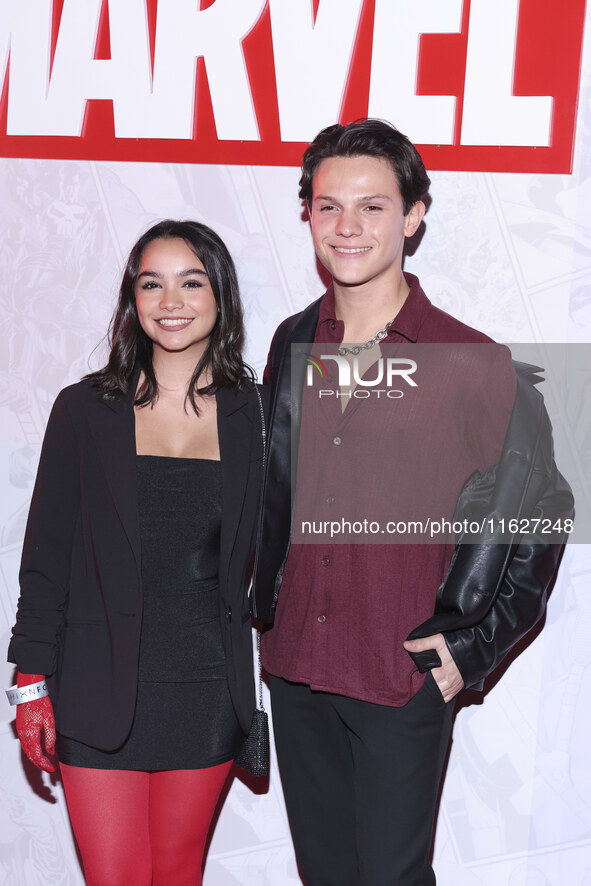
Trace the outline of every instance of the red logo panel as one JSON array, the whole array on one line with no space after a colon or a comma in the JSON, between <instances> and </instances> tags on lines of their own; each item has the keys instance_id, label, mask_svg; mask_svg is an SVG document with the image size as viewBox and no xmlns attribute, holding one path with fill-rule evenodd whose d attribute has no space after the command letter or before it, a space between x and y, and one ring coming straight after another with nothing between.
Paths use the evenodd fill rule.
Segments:
<instances>
[{"instance_id":1,"label":"red logo panel","mask_svg":"<svg viewBox=\"0 0 591 886\"><path fill-rule=\"evenodd\" d=\"M311 10L280 0L205 0L188 11L174 0L90 0L82 14L77 0L45 0L45 22L32 24L33 4L23 0L0 26L0 156L269 165L298 165L304 148L320 126L370 115L388 118L418 144L428 169L563 173L571 172L586 0L450 0L432 3L432 21L395 13L402 0L315 0ZM409 60L398 58L396 47L410 48ZM329 47L341 47L338 59Z\"/></svg>"}]
</instances>

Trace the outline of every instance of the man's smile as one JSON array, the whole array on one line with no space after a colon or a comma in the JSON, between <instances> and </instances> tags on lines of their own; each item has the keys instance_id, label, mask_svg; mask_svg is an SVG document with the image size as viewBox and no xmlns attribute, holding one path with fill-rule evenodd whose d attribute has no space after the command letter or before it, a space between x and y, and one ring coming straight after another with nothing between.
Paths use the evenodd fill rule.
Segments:
<instances>
[{"instance_id":1,"label":"man's smile","mask_svg":"<svg viewBox=\"0 0 591 886\"><path fill-rule=\"evenodd\" d=\"M353 254L364 253L370 251L372 247L354 247L332 246L333 250L341 254Z\"/></svg>"}]
</instances>

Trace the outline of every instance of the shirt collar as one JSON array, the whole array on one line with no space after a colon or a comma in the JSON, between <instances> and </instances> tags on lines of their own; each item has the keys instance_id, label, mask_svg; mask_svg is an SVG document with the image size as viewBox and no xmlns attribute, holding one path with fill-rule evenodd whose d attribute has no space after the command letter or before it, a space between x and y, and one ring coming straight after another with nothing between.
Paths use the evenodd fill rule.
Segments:
<instances>
[{"instance_id":1,"label":"shirt collar","mask_svg":"<svg viewBox=\"0 0 591 886\"><path fill-rule=\"evenodd\" d=\"M418 277L408 272L403 272L406 281L410 288L409 293L403 305L389 329L388 334L384 340L386 342L400 336L415 343L418 339L420 328L432 306L420 285ZM320 304L319 318L316 333L316 341L331 342L342 342L344 333L344 323L336 319L334 289L331 282Z\"/></svg>"}]
</instances>

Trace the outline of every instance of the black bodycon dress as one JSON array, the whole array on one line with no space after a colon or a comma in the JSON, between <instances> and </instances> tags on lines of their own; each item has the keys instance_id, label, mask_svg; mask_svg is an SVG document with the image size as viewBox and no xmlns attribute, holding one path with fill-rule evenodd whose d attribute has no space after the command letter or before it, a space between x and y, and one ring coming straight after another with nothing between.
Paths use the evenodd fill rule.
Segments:
<instances>
[{"instance_id":1,"label":"black bodycon dress","mask_svg":"<svg viewBox=\"0 0 591 886\"><path fill-rule=\"evenodd\" d=\"M220 627L218 577L221 512L221 466L219 461L137 455L138 505L142 550L143 609L136 709L131 732L122 746L114 752L102 751L58 734L57 756L65 764L95 768L150 770L205 768L230 760L238 753L243 737L228 691L225 658Z\"/></svg>"}]
</instances>

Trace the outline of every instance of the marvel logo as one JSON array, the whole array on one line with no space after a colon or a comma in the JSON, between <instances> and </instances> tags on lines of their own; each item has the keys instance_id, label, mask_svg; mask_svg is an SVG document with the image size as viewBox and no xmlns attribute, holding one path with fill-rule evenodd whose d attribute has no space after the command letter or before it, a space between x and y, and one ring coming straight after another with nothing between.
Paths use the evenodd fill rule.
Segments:
<instances>
[{"instance_id":1,"label":"marvel logo","mask_svg":"<svg viewBox=\"0 0 591 886\"><path fill-rule=\"evenodd\" d=\"M429 168L539 169L568 172L572 149L585 4L582 0L428 0L237 0L29 0L0 0L0 79L4 79L0 142L3 155L287 164L298 163L302 148L325 124L367 115L388 118L421 147Z\"/></svg>"}]
</instances>

